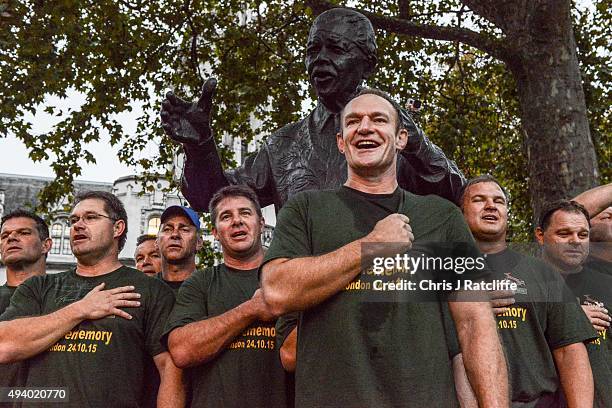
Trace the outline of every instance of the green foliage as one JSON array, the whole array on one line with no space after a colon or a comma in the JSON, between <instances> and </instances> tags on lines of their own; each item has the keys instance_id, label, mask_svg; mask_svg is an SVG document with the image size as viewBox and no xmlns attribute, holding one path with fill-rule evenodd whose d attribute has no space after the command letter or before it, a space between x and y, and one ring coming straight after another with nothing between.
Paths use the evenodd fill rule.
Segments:
<instances>
[{"instance_id":1,"label":"green foliage","mask_svg":"<svg viewBox=\"0 0 612 408\"><path fill-rule=\"evenodd\" d=\"M240 135L247 143L257 132L267 133L302 116L302 108L312 104L313 94L308 85L303 56L313 12L300 2L286 1L188 0L184 2L127 0L0 1L0 138L12 133L26 144L34 161L52 158L57 179L42 194L41 203L46 209L69 191L74 177L80 175L82 163L96 161L87 146L107 133L120 160L152 175L160 173L170 176L168 169L175 148L164 135L158 121L160 103L166 90L171 89L186 99L196 100L205 79L212 75L219 79L213 127L220 147L221 134ZM469 177L488 172L500 178L512 194L513 239L530 240L531 212L528 199L526 165L514 84L503 64L465 45L401 36L378 29L379 67L369 84L383 88L403 102L412 97L426 101L420 120L427 133ZM595 12L574 12L575 29L593 138L598 153L604 181L610 181L610 91L609 50L610 28L610 0L597 0ZM499 29L465 8L460 1L381 1L365 0L349 4L386 16L401 16L417 23L468 27L485 32L499 34ZM39 110L58 117L57 125L47 134L35 134L27 117ZM117 116L138 107L142 110L135 134L126 134ZM66 97L76 92L83 96L83 104L72 111ZM142 158L139 154L149 143L158 146L158 155ZM229 149L219 149L226 168L235 165ZM251 114L264 122L260 129L252 129L248 121Z\"/></svg>"}]
</instances>

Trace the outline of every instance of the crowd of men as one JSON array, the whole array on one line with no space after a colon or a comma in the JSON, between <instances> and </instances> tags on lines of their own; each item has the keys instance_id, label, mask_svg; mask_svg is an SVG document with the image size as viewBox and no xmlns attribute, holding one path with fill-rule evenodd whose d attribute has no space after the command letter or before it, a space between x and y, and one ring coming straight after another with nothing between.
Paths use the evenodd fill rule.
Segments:
<instances>
[{"instance_id":1,"label":"crowd of men","mask_svg":"<svg viewBox=\"0 0 612 408\"><path fill-rule=\"evenodd\" d=\"M542 250L538 259L508 244L509 197L500 182L488 175L465 181L450 162L431 153L436 150L406 121L403 109L383 91L357 87L373 70L369 21L357 13L336 10L318 17L310 33L307 65L321 102L307 120L294 124L303 137L326 143L310 145L319 167L344 172L312 178L298 166L276 184L287 161L272 157L281 144L291 151L299 141L279 135L251 161L231 174L213 170L205 187L188 174L184 186L197 207L208 206L214 238L221 244L223 262L198 271L195 257L202 244L200 216L188 206L173 206L164 210L158 234L138 237L134 258L137 270L121 264L118 257L127 237L127 213L116 195L95 190L77 195L70 211L70 242L77 266L59 274L45 274L45 258L52 244L46 223L36 214L21 210L6 214L0 222L0 256L7 269L7 282L0 290L0 405L39 406L48 403L30 393L11 401L19 387L67 391L63 401L73 407L453 407L612 407L612 348L609 307L612 303L612 184L595 188L574 198L549 203L538 217L534 236ZM173 116L203 106L201 101L189 106L170 94L162 117L165 129L186 144L189 164L217 153L201 135L189 136L193 129ZM448 259L455 266L413 270L395 266L373 275L371 265L378 259L394 259L402 253L416 259ZM260 202L280 207L271 247L264 251L261 238L264 223ZM334 21L346 19L354 23L356 32L334 31ZM436 284L435 288L413 293L405 288L412 282ZM474 283L505 282L503 289L468 289ZM331 52L346 57L346 70L327 61ZM360 54L371 67L352 76ZM456 262L468 259L484 259L481 269ZM336 71L345 76L334 83ZM339 132L328 134L335 123Z\"/></svg>"}]
</instances>

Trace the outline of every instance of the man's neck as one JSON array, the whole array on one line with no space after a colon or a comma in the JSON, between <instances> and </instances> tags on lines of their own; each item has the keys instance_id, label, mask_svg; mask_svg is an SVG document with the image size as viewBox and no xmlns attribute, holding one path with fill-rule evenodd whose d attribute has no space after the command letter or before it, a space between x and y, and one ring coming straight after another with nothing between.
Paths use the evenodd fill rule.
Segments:
<instances>
[{"instance_id":1,"label":"man's neck","mask_svg":"<svg viewBox=\"0 0 612 408\"><path fill-rule=\"evenodd\" d=\"M46 266L45 259L43 256L42 261L38 261L33 264L21 267L14 267L7 265L6 274L7 278L6 285L15 287L18 286L26 280L32 276L45 275L46 271Z\"/></svg>"},{"instance_id":2,"label":"man's neck","mask_svg":"<svg viewBox=\"0 0 612 408\"><path fill-rule=\"evenodd\" d=\"M118 253L112 253L100 259L95 260L83 259L77 259L77 266L76 271L78 275L85 276L98 276L107 274L114 271L123 266L118 260Z\"/></svg>"},{"instance_id":3,"label":"man's neck","mask_svg":"<svg viewBox=\"0 0 612 408\"><path fill-rule=\"evenodd\" d=\"M244 257L239 257L241 256L231 254L225 251L223 253L223 258L225 265L233 269L244 270L250 270L255 269L260 267L263 262L264 256L263 248L261 246L258 251L251 255Z\"/></svg>"},{"instance_id":4,"label":"man's neck","mask_svg":"<svg viewBox=\"0 0 612 408\"><path fill-rule=\"evenodd\" d=\"M565 278L571 275L574 275L579 273L583 271L583 266L582 264L574 268L569 268L565 266L560 265L554 262L554 260L549 257L544 252L543 258L552 266Z\"/></svg>"},{"instance_id":5,"label":"man's neck","mask_svg":"<svg viewBox=\"0 0 612 408\"><path fill-rule=\"evenodd\" d=\"M507 244L505 240L499 241L487 241L477 240L477 245L480 251L484 254L495 254L499 253L503 251L507 248Z\"/></svg>"},{"instance_id":6,"label":"man's neck","mask_svg":"<svg viewBox=\"0 0 612 408\"><path fill-rule=\"evenodd\" d=\"M360 175L349 169L347 180L344 186L363 192L371 194L389 194L394 192L398 186L396 174L395 161L394 164L391 166L381 174L373 175Z\"/></svg>"},{"instance_id":7,"label":"man's neck","mask_svg":"<svg viewBox=\"0 0 612 408\"><path fill-rule=\"evenodd\" d=\"M185 262L178 264L171 264L166 261L162 262L162 272L161 272L163 280L167 281L176 282L182 282L186 280L196 269L195 258L193 257Z\"/></svg>"}]
</instances>

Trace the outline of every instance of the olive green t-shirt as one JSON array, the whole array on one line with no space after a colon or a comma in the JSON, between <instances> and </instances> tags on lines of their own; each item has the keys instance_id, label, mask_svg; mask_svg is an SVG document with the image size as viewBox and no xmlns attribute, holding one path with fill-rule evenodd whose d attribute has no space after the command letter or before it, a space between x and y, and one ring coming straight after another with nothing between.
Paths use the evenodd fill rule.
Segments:
<instances>
[{"instance_id":1,"label":"olive green t-shirt","mask_svg":"<svg viewBox=\"0 0 612 408\"><path fill-rule=\"evenodd\" d=\"M612 407L612 340L609 338L612 332L610 328L597 333L598 337L587 344L587 351L588 351L595 384L595 407L605 408ZM612 310L612 276L602 274L594 270L584 268L582 272L565 276L565 281L576 297L581 305L596 304L603 305L608 311Z\"/></svg>"},{"instance_id":2,"label":"olive green t-shirt","mask_svg":"<svg viewBox=\"0 0 612 408\"><path fill-rule=\"evenodd\" d=\"M368 297L368 288L361 274L343 290L320 304L302 312L299 320L296 380L296 407L458 407L452 372L445 313L447 303L439 300L427 302L396 301L391 302ZM477 253L472 237L458 208L451 203L436 196L417 196L399 189L393 195L371 195L344 187L334 191L311 191L300 193L287 202L278 215L273 240L263 263L279 258L300 258L326 254L367 235L379 220L397 211L408 216L414 237L413 248L426 246L430 243L463 243L472 249L470 256ZM389 205L389 199L398 194L397 206Z\"/></svg>"},{"instance_id":3,"label":"olive green t-shirt","mask_svg":"<svg viewBox=\"0 0 612 408\"><path fill-rule=\"evenodd\" d=\"M271 408L288 406L287 400L286 375L281 365L275 349L275 321L267 322L258 321L252 324L231 342L226 348L210 361L190 369L190 379L193 398L191 407L222 407L227 408L250 407ZM194 272L181 286L175 305L164 329L164 342L172 330L188 324L221 315L250 299L259 286L258 269L250 270L236 270L222 265L217 266Z\"/></svg>"},{"instance_id":4,"label":"olive green t-shirt","mask_svg":"<svg viewBox=\"0 0 612 408\"><path fill-rule=\"evenodd\" d=\"M552 351L571 344L589 341L597 336L581 308L575 302L569 290L558 273L538 259L520 254L511 249L507 249L499 253L487 255L487 262L490 267L493 279L507 279L516 283L518 287L514 297L516 303L508 307L508 312L496 315L497 325L505 350L509 372L513 407L528 407L557 406L560 386Z\"/></svg>"},{"instance_id":5,"label":"olive green t-shirt","mask_svg":"<svg viewBox=\"0 0 612 408\"><path fill-rule=\"evenodd\" d=\"M13 286L8 286L8 284L3 284L5 285L0 286L0 314L2 314L10 304L10 300L15 291L17 287Z\"/></svg>"},{"instance_id":6,"label":"olive green t-shirt","mask_svg":"<svg viewBox=\"0 0 612 408\"><path fill-rule=\"evenodd\" d=\"M123 309L133 316L131 320L113 316L95 320L85 320L69 331L55 344L46 351L28 360L29 369L26 387L68 387L69 403L61 405L72 407L141 407L143 402L144 363L146 357L157 355L167 350L160 342L163 326L175 301L171 289L159 281L151 278L132 268L122 267L105 275L90 277L78 276L74 269L62 273L32 277L20 285L13 296L9 307L0 318L4 320L49 314L81 299L96 286L104 281L106 289L131 285L135 286L135 292L140 293L141 307Z\"/></svg>"},{"instance_id":7,"label":"olive green t-shirt","mask_svg":"<svg viewBox=\"0 0 612 408\"><path fill-rule=\"evenodd\" d=\"M157 395L160 384L160 378L158 370L152 358L147 358L145 364L145 388L144 392L145 396L145 400L144 407L156 407L157 403ZM153 276L153 278L160 280L170 287L175 297L178 295L178 291L183 282L184 281L166 281L163 277L161 271ZM187 375L186 371L182 374Z\"/></svg>"},{"instance_id":8,"label":"olive green t-shirt","mask_svg":"<svg viewBox=\"0 0 612 408\"><path fill-rule=\"evenodd\" d=\"M4 364L0 364L0 387L14 387L23 386L27 372L27 364L24 362L16 362L18 363ZM0 286L0 316L10 304L10 300L17 287L9 286L7 284Z\"/></svg>"},{"instance_id":9,"label":"olive green t-shirt","mask_svg":"<svg viewBox=\"0 0 612 408\"><path fill-rule=\"evenodd\" d=\"M612 276L612 262L607 261L593 256L589 256L586 261L584 268L589 270L593 270L606 275ZM612 243L610 243L609 250L612 251Z\"/></svg>"},{"instance_id":10,"label":"olive green t-shirt","mask_svg":"<svg viewBox=\"0 0 612 408\"><path fill-rule=\"evenodd\" d=\"M183 282L184 281L168 281L164 279L163 278L162 271L157 274L153 277L163 282L169 286L172 290L175 296L176 297L181 286Z\"/></svg>"}]
</instances>

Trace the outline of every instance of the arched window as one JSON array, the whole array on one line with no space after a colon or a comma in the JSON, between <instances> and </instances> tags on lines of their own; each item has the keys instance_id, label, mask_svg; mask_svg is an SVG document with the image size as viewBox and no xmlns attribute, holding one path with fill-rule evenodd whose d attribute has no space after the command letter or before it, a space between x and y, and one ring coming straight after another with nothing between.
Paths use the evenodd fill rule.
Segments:
<instances>
[{"instance_id":1,"label":"arched window","mask_svg":"<svg viewBox=\"0 0 612 408\"><path fill-rule=\"evenodd\" d=\"M161 223L160 217L156 216L150 218L146 229L146 234L151 235L157 235L160 227Z\"/></svg>"},{"instance_id":2,"label":"arched window","mask_svg":"<svg viewBox=\"0 0 612 408\"><path fill-rule=\"evenodd\" d=\"M62 248L62 254L67 255L72 255L72 252L70 244L70 228L67 223L64 226L64 230Z\"/></svg>"},{"instance_id":3,"label":"arched window","mask_svg":"<svg viewBox=\"0 0 612 408\"><path fill-rule=\"evenodd\" d=\"M71 255L72 253L70 245L70 229L66 220L62 219L60 220L56 220L51 229L51 236L53 243L50 253L55 254Z\"/></svg>"},{"instance_id":4,"label":"arched window","mask_svg":"<svg viewBox=\"0 0 612 408\"><path fill-rule=\"evenodd\" d=\"M52 225L51 232L51 237L53 242L52 247L50 253L53 254L61 254L61 247L62 243L61 243L63 235L63 225L59 222Z\"/></svg>"}]
</instances>

